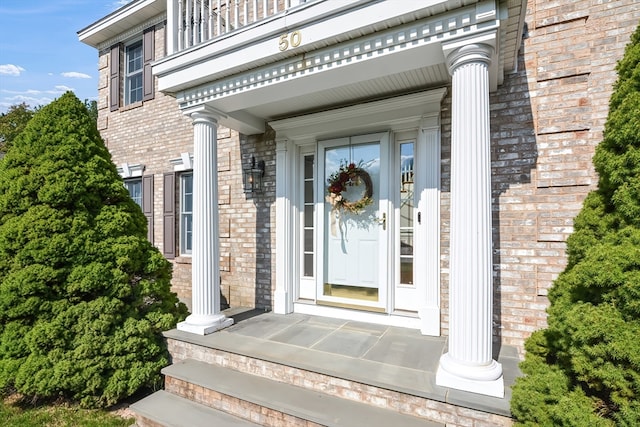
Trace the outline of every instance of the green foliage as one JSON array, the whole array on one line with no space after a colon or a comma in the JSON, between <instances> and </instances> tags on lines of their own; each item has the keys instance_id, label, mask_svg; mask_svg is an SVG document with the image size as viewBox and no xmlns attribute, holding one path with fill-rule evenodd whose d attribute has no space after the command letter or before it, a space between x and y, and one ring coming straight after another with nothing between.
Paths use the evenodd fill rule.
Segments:
<instances>
[{"instance_id":1,"label":"green foliage","mask_svg":"<svg viewBox=\"0 0 640 427\"><path fill-rule=\"evenodd\" d=\"M525 344L527 354L521 368L525 376L518 379L513 391L511 409L520 426L635 426L640 424L640 259L640 27L637 28L617 68L619 77L614 88L603 140L596 149L594 164L599 174L599 187L588 196L575 222L575 231L568 240L569 265L556 281L549 294L548 328L534 333Z\"/></svg>"},{"instance_id":2,"label":"green foliage","mask_svg":"<svg viewBox=\"0 0 640 427\"><path fill-rule=\"evenodd\" d=\"M11 146L13 141L16 137L25 127L29 120L33 117L34 113L24 102L22 104L11 106L6 113L0 114L0 153L1 153L5 153Z\"/></svg>"},{"instance_id":3,"label":"green foliage","mask_svg":"<svg viewBox=\"0 0 640 427\"><path fill-rule=\"evenodd\" d=\"M47 398L61 396L76 399L86 406L110 405L144 387L155 387L160 379L159 370L169 363L161 332L174 326L187 312L170 290L171 264L146 240L146 218L128 195L92 119L84 106L70 91L36 113L0 164L0 390L14 390L30 396Z\"/></svg>"},{"instance_id":4,"label":"green foliage","mask_svg":"<svg viewBox=\"0 0 640 427\"><path fill-rule=\"evenodd\" d=\"M0 417L3 427L27 427L60 426L105 427L129 427L134 422L133 418L126 419L103 410L89 409L83 409L75 405L70 405L64 402L57 402L53 404L35 406L23 401L13 401L15 396L11 396L10 400L0 401Z\"/></svg>"},{"instance_id":5,"label":"green foliage","mask_svg":"<svg viewBox=\"0 0 640 427\"><path fill-rule=\"evenodd\" d=\"M84 99L84 104L87 109L89 115L93 120L97 122L98 116L97 100L92 100Z\"/></svg>"}]
</instances>

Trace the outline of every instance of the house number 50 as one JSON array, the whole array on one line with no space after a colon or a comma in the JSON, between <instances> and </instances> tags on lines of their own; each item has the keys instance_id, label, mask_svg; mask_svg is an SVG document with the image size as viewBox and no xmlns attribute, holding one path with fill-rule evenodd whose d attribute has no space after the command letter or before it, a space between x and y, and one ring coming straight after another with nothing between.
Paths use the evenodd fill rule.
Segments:
<instances>
[{"instance_id":1,"label":"house number 50","mask_svg":"<svg viewBox=\"0 0 640 427\"><path fill-rule=\"evenodd\" d=\"M297 47L301 44L302 38L300 31L295 31L289 34L287 33L281 35L279 39L279 47L280 51L284 51L292 47Z\"/></svg>"}]
</instances>

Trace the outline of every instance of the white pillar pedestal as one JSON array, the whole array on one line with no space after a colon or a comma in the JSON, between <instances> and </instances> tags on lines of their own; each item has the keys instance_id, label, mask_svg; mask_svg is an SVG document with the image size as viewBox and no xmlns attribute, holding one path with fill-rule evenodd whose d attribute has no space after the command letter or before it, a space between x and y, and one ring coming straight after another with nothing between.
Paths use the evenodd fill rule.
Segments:
<instances>
[{"instance_id":1,"label":"white pillar pedestal","mask_svg":"<svg viewBox=\"0 0 640 427\"><path fill-rule=\"evenodd\" d=\"M192 290L192 313L185 320L177 325L178 330L205 335L233 324L233 319L228 318L220 312L219 227L217 170L217 128L220 115L204 106L184 112L192 118L194 127L193 185Z\"/></svg>"},{"instance_id":2,"label":"white pillar pedestal","mask_svg":"<svg viewBox=\"0 0 640 427\"><path fill-rule=\"evenodd\" d=\"M448 352L441 357L436 377L436 384L447 387L498 397L504 397L504 384L501 364L492 359L492 315L493 311L491 179L489 89L489 66L494 47L481 43L467 43L455 47L446 57L452 77L451 194L449 310L449 329Z\"/></svg>"}]
</instances>

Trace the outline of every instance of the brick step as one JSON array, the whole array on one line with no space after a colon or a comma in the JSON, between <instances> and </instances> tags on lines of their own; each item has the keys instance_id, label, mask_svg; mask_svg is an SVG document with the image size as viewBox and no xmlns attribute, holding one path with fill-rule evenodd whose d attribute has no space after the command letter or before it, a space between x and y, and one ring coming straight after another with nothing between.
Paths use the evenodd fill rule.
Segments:
<instances>
[{"instance_id":1,"label":"brick step","mask_svg":"<svg viewBox=\"0 0 640 427\"><path fill-rule=\"evenodd\" d=\"M258 425L226 413L194 402L179 396L161 390L129 406L135 413L136 427L209 427L213 426L236 427L257 427Z\"/></svg>"},{"instance_id":2,"label":"brick step","mask_svg":"<svg viewBox=\"0 0 640 427\"><path fill-rule=\"evenodd\" d=\"M214 365L190 359L186 359L162 370L166 378L165 391L261 425L282 427L305 425L356 427L360 426L375 427L401 426L406 427L432 427L444 425L416 417L323 393Z\"/></svg>"}]
</instances>

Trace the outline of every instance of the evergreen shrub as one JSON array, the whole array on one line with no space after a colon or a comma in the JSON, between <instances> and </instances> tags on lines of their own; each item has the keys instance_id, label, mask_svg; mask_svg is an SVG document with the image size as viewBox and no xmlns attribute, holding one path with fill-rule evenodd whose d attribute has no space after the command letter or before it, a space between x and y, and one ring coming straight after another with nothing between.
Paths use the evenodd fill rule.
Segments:
<instances>
[{"instance_id":1,"label":"evergreen shrub","mask_svg":"<svg viewBox=\"0 0 640 427\"><path fill-rule=\"evenodd\" d=\"M87 109L71 91L39 110L16 138L0 165L0 391L15 391L36 398L72 398L87 406L111 405L143 388L158 386L160 369L168 364L168 353L160 332L171 328L186 315L186 308L170 290L171 265L146 238L146 219L139 207L129 196Z\"/></svg>"},{"instance_id":2,"label":"evergreen shrub","mask_svg":"<svg viewBox=\"0 0 640 427\"><path fill-rule=\"evenodd\" d=\"M526 357L521 366L524 376L516 381L510 407L519 425L532 426L640 426L640 30L638 26L617 67L618 77L612 96L603 139L596 149L594 164L599 176L598 189L588 195L574 224L574 232L567 241L568 265L555 282L549 294L548 327L533 334L525 343Z\"/></svg>"}]
</instances>

